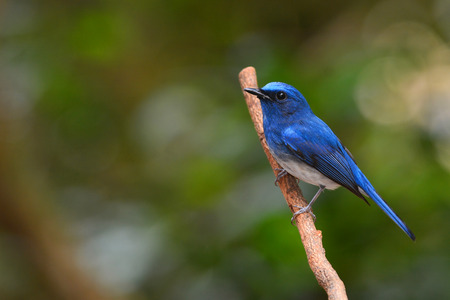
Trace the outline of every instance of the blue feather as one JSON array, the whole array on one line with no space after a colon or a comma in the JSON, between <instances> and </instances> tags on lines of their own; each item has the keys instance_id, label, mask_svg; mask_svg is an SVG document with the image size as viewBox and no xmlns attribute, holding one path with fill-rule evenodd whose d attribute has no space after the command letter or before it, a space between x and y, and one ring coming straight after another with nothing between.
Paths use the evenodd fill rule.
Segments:
<instances>
[{"instance_id":1,"label":"blue feather","mask_svg":"<svg viewBox=\"0 0 450 300\"><path fill-rule=\"evenodd\" d=\"M415 240L415 236L413 233L408 227L383 199L381 198L372 185L362 172L358 168L358 176L356 176L357 183L364 192L395 222L412 240Z\"/></svg>"}]
</instances>

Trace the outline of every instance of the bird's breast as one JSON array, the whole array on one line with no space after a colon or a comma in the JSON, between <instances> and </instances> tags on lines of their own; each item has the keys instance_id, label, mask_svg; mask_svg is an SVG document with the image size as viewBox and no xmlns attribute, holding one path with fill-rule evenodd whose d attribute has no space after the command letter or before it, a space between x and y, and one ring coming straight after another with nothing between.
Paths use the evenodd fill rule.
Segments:
<instances>
[{"instance_id":1,"label":"bird's breast","mask_svg":"<svg viewBox=\"0 0 450 300\"><path fill-rule=\"evenodd\" d=\"M325 186L326 189L334 190L341 185L333 181L318 171L314 168L301 161L297 159L291 159L288 157L279 157L273 153L272 154L280 165L290 174L295 177L303 181L313 185L320 186Z\"/></svg>"}]
</instances>

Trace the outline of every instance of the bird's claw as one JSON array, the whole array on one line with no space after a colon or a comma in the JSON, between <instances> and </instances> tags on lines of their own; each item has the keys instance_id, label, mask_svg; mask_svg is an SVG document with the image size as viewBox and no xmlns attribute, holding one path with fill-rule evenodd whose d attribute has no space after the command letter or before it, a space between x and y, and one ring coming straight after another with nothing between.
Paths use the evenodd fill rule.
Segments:
<instances>
[{"instance_id":1,"label":"bird's claw","mask_svg":"<svg viewBox=\"0 0 450 300\"><path fill-rule=\"evenodd\" d=\"M280 172L278 173L274 184L276 185L274 186L278 186L279 180L283 177L289 173L284 169L276 168L275 170Z\"/></svg>"},{"instance_id":2,"label":"bird's claw","mask_svg":"<svg viewBox=\"0 0 450 300\"><path fill-rule=\"evenodd\" d=\"M296 218L296 216L305 213L310 213L313 218L314 223L316 221L316 217L313 213L310 206L302 207L297 205L293 205L293 207L300 208L299 210L294 213L291 219L291 224L295 226Z\"/></svg>"}]
</instances>

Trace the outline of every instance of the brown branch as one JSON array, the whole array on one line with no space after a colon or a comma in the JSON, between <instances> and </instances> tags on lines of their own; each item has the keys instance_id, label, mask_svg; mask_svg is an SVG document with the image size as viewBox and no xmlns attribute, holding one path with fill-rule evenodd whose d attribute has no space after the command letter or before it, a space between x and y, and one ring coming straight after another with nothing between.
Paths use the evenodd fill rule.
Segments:
<instances>
[{"instance_id":1,"label":"brown branch","mask_svg":"<svg viewBox=\"0 0 450 300\"><path fill-rule=\"evenodd\" d=\"M318 282L324 289L328 295L328 299L347 299L347 297L344 284L325 256L325 250L322 244L322 235L321 231L316 229L314 222L310 214L301 214L296 217L296 222L306 253L310 267L314 274ZM260 141L275 174L277 174L276 168L281 168L270 153L264 136L264 132L262 122L262 112L260 103L257 97L243 91L249 111ZM306 206L307 204L297 183L295 177L288 175L280 179L279 186L292 212L297 210L294 205ZM245 88L253 88L258 87L255 69L252 67L248 67L239 72L239 78L242 90Z\"/></svg>"}]
</instances>

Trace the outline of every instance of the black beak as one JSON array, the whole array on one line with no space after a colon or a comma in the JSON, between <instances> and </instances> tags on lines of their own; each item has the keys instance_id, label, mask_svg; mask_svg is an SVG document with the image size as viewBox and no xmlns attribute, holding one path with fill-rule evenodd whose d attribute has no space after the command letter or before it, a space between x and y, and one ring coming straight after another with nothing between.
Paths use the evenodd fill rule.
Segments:
<instances>
[{"instance_id":1,"label":"black beak","mask_svg":"<svg viewBox=\"0 0 450 300\"><path fill-rule=\"evenodd\" d=\"M268 96L263 93L261 89L257 88L244 88L244 92L245 91L251 94L255 95L259 98L267 98Z\"/></svg>"}]
</instances>

